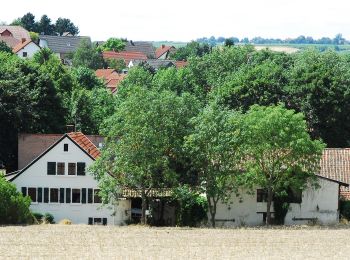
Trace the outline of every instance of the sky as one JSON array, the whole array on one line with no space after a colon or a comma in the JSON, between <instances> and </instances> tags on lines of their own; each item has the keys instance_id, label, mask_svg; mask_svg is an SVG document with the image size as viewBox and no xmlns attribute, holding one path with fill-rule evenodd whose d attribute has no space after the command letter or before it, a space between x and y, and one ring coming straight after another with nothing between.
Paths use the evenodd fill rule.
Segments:
<instances>
[{"instance_id":1,"label":"sky","mask_svg":"<svg viewBox=\"0 0 350 260\"><path fill-rule=\"evenodd\" d=\"M188 41L203 37L217 36L229 37L234 36L239 38L260 36L266 38L294 38L300 35L311 36L317 39L324 36L333 38L337 33L342 33L345 38L350 39L350 18L349 13L350 1L346 0L242 0L238 1L232 0L217 0L213 1L203 0L178 0L174 1L156 0L101 0L97 1L87 0L18 0L14 1L0 0L0 21L9 23L28 12L33 13L38 21L42 15L46 14L54 21L59 17L69 18L80 30L80 35L89 36L94 40L105 40L111 37L119 37L136 40L158 41L162 40L181 41Z\"/></svg>"}]
</instances>

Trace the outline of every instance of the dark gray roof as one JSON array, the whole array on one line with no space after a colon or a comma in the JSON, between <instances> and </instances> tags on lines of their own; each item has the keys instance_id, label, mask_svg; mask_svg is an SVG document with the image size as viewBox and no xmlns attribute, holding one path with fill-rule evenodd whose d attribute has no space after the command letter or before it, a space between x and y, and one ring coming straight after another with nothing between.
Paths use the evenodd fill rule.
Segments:
<instances>
[{"instance_id":1,"label":"dark gray roof","mask_svg":"<svg viewBox=\"0 0 350 260\"><path fill-rule=\"evenodd\" d=\"M153 42L139 41L128 41L126 44L125 51L141 52L145 54L148 58L154 59L155 57L155 49L152 43Z\"/></svg>"},{"instance_id":2,"label":"dark gray roof","mask_svg":"<svg viewBox=\"0 0 350 260\"><path fill-rule=\"evenodd\" d=\"M166 68L174 66L174 67L176 66L174 61L170 60L163 60L153 59L150 59L146 60L132 60L133 65L136 66L144 62L148 63L150 66L156 70L158 70L160 68Z\"/></svg>"},{"instance_id":3,"label":"dark gray roof","mask_svg":"<svg viewBox=\"0 0 350 260\"><path fill-rule=\"evenodd\" d=\"M44 47L42 41L43 40L47 42L47 47L53 51L55 53L67 54L68 53L75 52L77 48L78 48L81 41L81 40L85 39L91 42L91 41L90 37L82 36L55 36L43 35L39 35L40 42L39 43L40 47Z\"/></svg>"}]
</instances>

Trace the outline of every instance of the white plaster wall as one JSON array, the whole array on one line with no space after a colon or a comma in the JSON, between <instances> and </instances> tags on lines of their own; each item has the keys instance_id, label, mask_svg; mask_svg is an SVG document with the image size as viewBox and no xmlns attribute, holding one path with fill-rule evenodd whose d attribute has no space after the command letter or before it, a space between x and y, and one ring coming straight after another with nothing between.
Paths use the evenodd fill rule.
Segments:
<instances>
[{"instance_id":1,"label":"white plaster wall","mask_svg":"<svg viewBox=\"0 0 350 260\"><path fill-rule=\"evenodd\" d=\"M285 218L285 224L290 225L307 224L308 220L301 221L299 220L294 221L293 218L318 218L318 221L322 224L333 224L338 222L338 190L339 184L334 182L323 179L319 179L320 189L314 190L310 187L305 190L302 195L302 204L292 203L291 202L289 210ZM264 225L262 212L266 212L266 203L260 203L256 202L256 189L249 195L246 190L241 189L238 196L232 194L227 204L222 202L218 202L216 218L217 219L216 224L219 227L241 226L246 225L251 226ZM230 220L235 219L235 222L230 221L220 221L225 220ZM273 203L271 206L271 210L273 213ZM210 219L210 215L208 212L208 219Z\"/></svg>"},{"instance_id":2,"label":"white plaster wall","mask_svg":"<svg viewBox=\"0 0 350 260\"><path fill-rule=\"evenodd\" d=\"M30 43L24 47L24 48L17 52L17 55L22 58L32 58L36 52L40 50L40 46L39 48L35 43L32 42ZM27 52L27 57L23 57L23 52Z\"/></svg>"},{"instance_id":3,"label":"white plaster wall","mask_svg":"<svg viewBox=\"0 0 350 260\"><path fill-rule=\"evenodd\" d=\"M12 181L17 187L18 191L21 191L21 187L64 188L97 188L99 183L87 172L85 176L68 176L68 162L85 162L87 169L94 161L77 146L66 137L58 144L46 154L14 180ZM130 202L127 200L120 200L115 207L109 208L100 204L95 204L55 203L32 203L31 208L33 212L37 212L44 213L48 212L52 214L57 222L64 218L68 218L74 223L83 223L88 224L88 217L96 217L107 218L107 223L119 225L123 223L128 217L126 210L130 209ZM47 175L47 162L65 162L65 175ZM63 152L63 146L66 142L69 147L68 152ZM115 217L112 215L116 209Z\"/></svg>"},{"instance_id":4,"label":"white plaster wall","mask_svg":"<svg viewBox=\"0 0 350 260\"><path fill-rule=\"evenodd\" d=\"M161 56L160 55L158 59L166 59L167 57L168 52L163 53Z\"/></svg>"}]
</instances>

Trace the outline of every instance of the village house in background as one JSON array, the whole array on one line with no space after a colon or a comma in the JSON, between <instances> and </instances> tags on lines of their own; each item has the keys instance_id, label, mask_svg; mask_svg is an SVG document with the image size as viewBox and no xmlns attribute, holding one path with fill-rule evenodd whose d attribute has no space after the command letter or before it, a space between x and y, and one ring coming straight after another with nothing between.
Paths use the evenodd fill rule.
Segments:
<instances>
[{"instance_id":1,"label":"village house in background","mask_svg":"<svg viewBox=\"0 0 350 260\"><path fill-rule=\"evenodd\" d=\"M170 59L170 55L175 53L176 52L176 48L174 46L170 46L162 45L160 47L156 49L156 59L161 59L165 60Z\"/></svg>"},{"instance_id":2,"label":"village house in background","mask_svg":"<svg viewBox=\"0 0 350 260\"><path fill-rule=\"evenodd\" d=\"M72 35L64 36L39 35L39 46L42 48L49 48L62 62L63 63L67 65L71 65L71 62L70 55L74 53L78 48L82 40L85 40L91 43L91 41L90 37L84 36L70 36Z\"/></svg>"},{"instance_id":3,"label":"village house in background","mask_svg":"<svg viewBox=\"0 0 350 260\"><path fill-rule=\"evenodd\" d=\"M24 29L24 28L20 26L0 25L0 42L2 41L6 43L9 47L13 49L14 48L19 44L23 43L31 39L28 31Z\"/></svg>"},{"instance_id":4,"label":"village house in background","mask_svg":"<svg viewBox=\"0 0 350 260\"><path fill-rule=\"evenodd\" d=\"M22 58L32 58L36 52L40 51L41 48L34 42L31 40L27 40L17 45L13 48L13 52Z\"/></svg>"},{"instance_id":5,"label":"village house in background","mask_svg":"<svg viewBox=\"0 0 350 260\"><path fill-rule=\"evenodd\" d=\"M113 94L117 92L118 86L121 81L126 77L126 74L124 73L119 73L114 69L99 69L95 71L95 75L99 78L103 80L105 82L107 89L109 89Z\"/></svg>"}]
</instances>

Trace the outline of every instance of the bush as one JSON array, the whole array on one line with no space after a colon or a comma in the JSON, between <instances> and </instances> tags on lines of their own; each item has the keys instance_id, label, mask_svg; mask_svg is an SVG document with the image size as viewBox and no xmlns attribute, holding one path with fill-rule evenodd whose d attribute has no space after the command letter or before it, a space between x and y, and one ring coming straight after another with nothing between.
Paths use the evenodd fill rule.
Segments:
<instances>
[{"instance_id":1,"label":"bush","mask_svg":"<svg viewBox=\"0 0 350 260\"><path fill-rule=\"evenodd\" d=\"M345 219L350 220L350 201L341 200L340 203L340 216L343 218L347 218Z\"/></svg>"},{"instance_id":2,"label":"bush","mask_svg":"<svg viewBox=\"0 0 350 260\"><path fill-rule=\"evenodd\" d=\"M48 213L45 213L43 217L43 223L48 224L54 224L55 222L54 223L54 218L52 214Z\"/></svg>"},{"instance_id":3,"label":"bush","mask_svg":"<svg viewBox=\"0 0 350 260\"><path fill-rule=\"evenodd\" d=\"M70 225L73 223L68 219L62 219L59 223L59 224L64 225Z\"/></svg>"},{"instance_id":4,"label":"bush","mask_svg":"<svg viewBox=\"0 0 350 260\"><path fill-rule=\"evenodd\" d=\"M34 220L36 223L42 223L43 219L43 214L35 212L33 213L32 213Z\"/></svg>"},{"instance_id":5,"label":"bush","mask_svg":"<svg viewBox=\"0 0 350 260\"><path fill-rule=\"evenodd\" d=\"M29 197L24 197L21 193L17 191L15 185L5 180L4 176L0 176L0 225L9 224L25 224L32 223L33 219L32 215L29 208L31 201Z\"/></svg>"}]
</instances>

